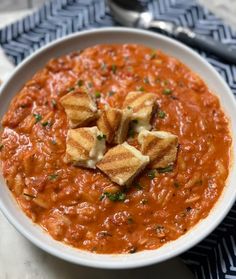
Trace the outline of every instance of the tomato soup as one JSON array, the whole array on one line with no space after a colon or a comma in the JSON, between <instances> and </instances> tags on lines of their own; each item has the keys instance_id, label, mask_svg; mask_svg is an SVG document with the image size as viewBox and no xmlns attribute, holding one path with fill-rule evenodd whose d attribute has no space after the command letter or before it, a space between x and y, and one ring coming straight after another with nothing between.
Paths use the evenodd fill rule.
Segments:
<instances>
[{"instance_id":1,"label":"tomato soup","mask_svg":"<svg viewBox=\"0 0 236 279\"><path fill-rule=\"evenodd\" d=\"M222 192L229 172L231 139L227 118L222 110L218 99L198 76L178 60L158 50L153 50L144 46L132 44L122 45L99 45L61 57L53 59L27 82L13 100L2 120L1 149L2 170L8 186L22 209L33 221L41 226L55 239L77 248L97 253L133 253L149 249L155 249L170 241L177 239L203 218L207 216ZM98 169L92 170L65 163L66 137L69 128L67 118L59 99L69 92L73 91L75 86L94 96L100 110L108 103L111 107L120 108L128 91L154 92L157 96L158 112L152 118L152 129L170 132L178 136L178 156L174 167L161 172L146 169L139 174L129 187L117 185ZM138 148L137 137L130 128L127 142ZM104 194L112 190L113 195Z\"/></svg>"}]
</instances>

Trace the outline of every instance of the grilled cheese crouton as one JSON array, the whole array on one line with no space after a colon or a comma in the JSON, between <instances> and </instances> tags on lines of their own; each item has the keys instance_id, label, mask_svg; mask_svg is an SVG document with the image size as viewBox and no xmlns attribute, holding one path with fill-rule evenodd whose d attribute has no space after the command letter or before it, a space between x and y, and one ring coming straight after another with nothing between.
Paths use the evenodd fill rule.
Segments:
<instances>
[{"instance_id":1,"label":"grilled cheese crouton","mask_svg":"<svg viewBox=\"0 0 236 279\"><path fill-rule=\"evenodd\" d=\"M93 120L97 117L97 108L95 103L88 93L80 91L74 91L72 92L67 94L60 99L60 101L62 105L65 109L69 122L69 126L72 128L80 127L87 124Z\"/></svg>"},{"instance_id":2,"label":"grilled cheese crouton","mask_svg":"<svg viewBox=\"0 0 236 279\"><path fill-rule=\"evenodd\" d=\"M126 142L125 143L116 146L108 151L104 156L102 160L97 163L97 167L108 176L114 182L120 185L129 185L137 174L141 172L149 162L149 157L142 155L142 153L134 147L130 145Z\"/></svg>"},{"instance_id":3,"label":"grilled cheese crouton","mask_svg":"<svg viewBox=\"0 0 236 279\"><path fill-rule=\"evenodd\" d=\"M107 108L103 111L102 112L97 122L97 125L99 129L106 137L107 142L110 143L112 142L119 127L121 122L122 116L122 111L118 109L108 107L110 108Z\"/></svg>"},{"instance_id":4,"label":"grilled cheese crouton","mask_svg":"<svg viewBox=\"0 0 236 279\"><path fill-rule=\"evenodd\" d=\"M164 168L174 163L177 155L178 137L168 132L160 131L151 131L143 130L139 133L138 137L138 141L141 146L141 152L146 155L150 157L150 162L149 167L152 168Z\"/></svg>"},{"instance_id":5,"label":"grilled cheese crouton","mask_svg":"<svg viewBox=\"0 0 236 279\"><path fill-rule=\"evenodd\" d=\"M120 124L117 131L116 131L114 139L114 143L119 144L123 143L125 140L128 132L130 120L131 120L132 112L132 111L128 109L124 109L123 108L122 113Z\"/></svg>"},{"instance_id":6,"label":"grilled cheese crouton","mask_svg":"<svg viewBox=\"0 0 236 279\"><path fill-rule=\"evenodd\" d=\"M100 130L106 137L107 142L110 143L121 144L125 139L127 135L131 116L132 112L129 110L121 110L116 108L112 108L108 107L103 111L102 112L100 117L97 122L97 125Z\"/></svg>"},{"instance_id":7,"label":"grilled cheese crouton","mask_svg":"<svg viewBox=\"0 0 236 279\"><path fill-rule=\"evenodd\" d=\"M105 140L103 135L97 127L87 127L89 128L84 128L70 129L67 134L66 151L65 162L72 163L77 166L81 166L89 168L95 168L96 163L101 160L105 151Z\"/></svg>"},{"instance_id":8,"label":"grilled cheese crouton","mask_svg":"<svg viewBox=\"0 0 236 279\"><path fill-rule=\"evenodd\" d=\"M129 92L126 97L123 104L123 108L127 108L132 110L132 120L135 120L137 123L134 128L137 132L141 131L143 128L148 130L152 129L151 128L150 122L153 111L156 105L157 96L154 93L135 91L131 92Z\"/></svg>"}]
</instances>

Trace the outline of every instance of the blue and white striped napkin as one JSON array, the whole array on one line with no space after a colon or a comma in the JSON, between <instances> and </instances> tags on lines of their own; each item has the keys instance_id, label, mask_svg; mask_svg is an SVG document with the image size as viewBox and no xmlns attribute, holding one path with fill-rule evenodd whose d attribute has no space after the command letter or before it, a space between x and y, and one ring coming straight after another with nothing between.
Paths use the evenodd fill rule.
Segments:
<instances>
[{"instance_id":1,"label":"blue and white striped napkin","mask_svg":"<svg viewBox=\"0 0 236 279\"><path fill-rule=\"evenodd\" d=\"M40 47L56 39L76 31L95 27L112 26L116 25L113 20L105 4L105 0L55 0L42 6L39 10L19 21L0 30L0 44L7 55L14 64L18 64L26 57ZM197 278L209 278L214 279L223 278L227 279L236 278L236 204L221 224L212 234L199 244L181 256L183 260L191 269ZM149 7L154 13L155 17L159 19L171 21L181 26L187 26L193 28L196 33L215 38L227 44L234 44L236 47L236 33L228 26L207 10L202 7L194 0L147 0ZM204 52L200 52L215 68L226 81L232 90L236 96L236 66L221 62L218 58Z\"/></svg>"}]
</instances>

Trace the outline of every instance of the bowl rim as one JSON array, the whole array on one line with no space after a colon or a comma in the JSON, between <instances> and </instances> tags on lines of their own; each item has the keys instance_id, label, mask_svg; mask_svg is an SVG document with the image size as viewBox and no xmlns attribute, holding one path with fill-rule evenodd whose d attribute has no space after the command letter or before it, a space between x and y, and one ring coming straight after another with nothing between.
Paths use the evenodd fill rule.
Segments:
<instances>
[{"instance_id":1,"label":"bowl rim","mask_svg":"<svg viewBox=\"0 0 236 279\"><path fill-rule=\"evenodd\" d=\"M112 269L122 269L139 267L161 262L176 256L186 251L201 241L213 231L217 227L227 214L231 208L236 198L236 192L231 196L224 208L213 224L205 228L205 231L201 233L201 235L170 252L160 257L153 256L145 259L138 260L134 262L125 261L109 262L103 260L103 254L96 254L99 259L93 260L84 259L81 257L76 257L69 255L66 251L62 253L59 249L48 245L38 239L28 231L23 226L8 210L4 205L0 198L0 209L9 222L25 237L38 247L50 254L57 257L72 263L90 267ZM168 43L180 48L198 60L212 72L214 72L215 76L219 79L227 92L228 97L236 109L236 102L230 89L218 72L202 57L196 52L185 45L173 39L163 35L149 31L131 28L119 27L104 27L106 28L92 29L84 31L80 31L53 41L39 49L28 57L21 63L18 65L8 79L2 84L0 91L0 97L7 86L18 72L20 72L22 67L23 67L32 60L36 59L38 54L40 54L49 49L56 46L64 41L85 35L92 35L102 33L111 33L109 32L118 33L132 33L137 35L145 35L148 37L155 37L157 40L160 39ZM218 199L213 208L217 205L222 195L223 191ZM199 225L200 220L193 228ZM212 213L210 212L205 219ZM178 240L177 239L170 242L174 242ZM159 250L157 248L151 251ZM32 225L36 225L33 222ZM67 244L61 244L67 246ZM145 251L140 251L141 253ZM232 166L234 161L233 159Z\"/></svg>"}]
</instances>

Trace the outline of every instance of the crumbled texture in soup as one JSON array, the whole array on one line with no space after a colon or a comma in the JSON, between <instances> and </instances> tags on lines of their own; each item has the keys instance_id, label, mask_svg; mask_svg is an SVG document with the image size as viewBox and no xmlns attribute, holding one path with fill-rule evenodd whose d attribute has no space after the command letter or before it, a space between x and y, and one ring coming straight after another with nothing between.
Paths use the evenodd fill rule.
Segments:
<instances>
[{"instance_id":1,"label":"crumbled texture in soup","mask_svg":"<svg viewBox=\"0 0 236 279\"><path fill-rule=\"evenodd\" d=\"M61 57L53 59L29 81L23 87L13 100L2 121L3 129L1 137L1 156L4 176L10 189L25 213L48 232L52 237L75 247L98 253L132 253L146 249L154 249L184 234L201 219L207 216L222 192L229 170L231 138L228 126L228 121L220 107L218 98L213 95L201 79L178 60L163 53L144 46L131 45L99 45ZM83 169L64 163L65 141L68 128L66 115L58 100L76 86L79 86L96 97L99 107L109 104L113 107L120 108L127 93L136 90L157 93L159 110L152 119L154 129L167 131L177 135L179 139L179 148L176 165L162 173L146 170L136 178L128 190L113 183L98 170ZM128 143L138 147L137 140L131 128Z\"/></svg>"}]
</instances>

